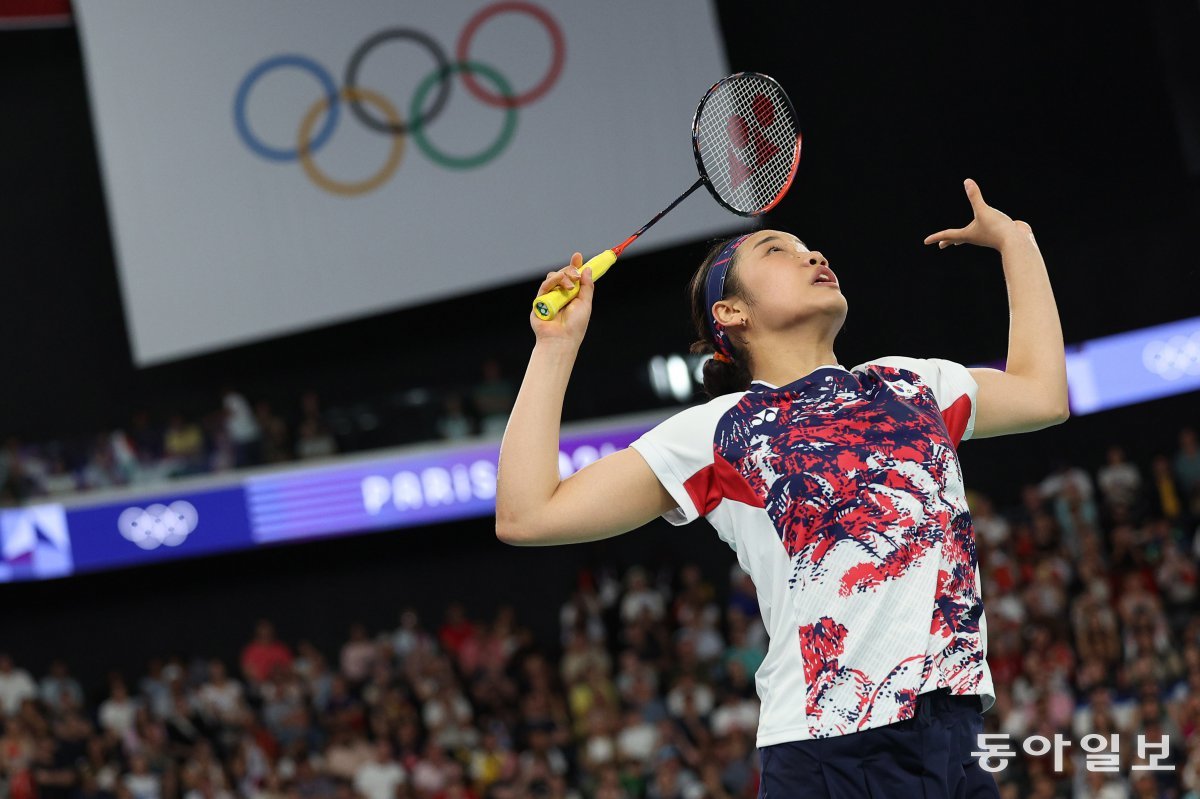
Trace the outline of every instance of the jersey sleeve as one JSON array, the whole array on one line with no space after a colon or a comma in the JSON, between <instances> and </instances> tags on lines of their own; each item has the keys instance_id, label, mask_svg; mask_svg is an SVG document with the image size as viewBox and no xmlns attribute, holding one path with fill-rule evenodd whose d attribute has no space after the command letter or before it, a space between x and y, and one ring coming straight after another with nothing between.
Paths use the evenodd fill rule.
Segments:
<instances>
[{"instance_id":1,"label":"jersey sleeve","mask_svg":"<svg viewBox=\"0 0 1200 799\"><path fill-rule=\"evenodd\" d=\"M873 364L909 370L918 375L924 383L932 389L945 422L955 445L971 438L975 426L978 385L966 366L950 360L935 358L922 359L897 356L891 356L873 360L851 371Z\"/></svg>"},{"instance_id":2,"label":"jersey sleeve","mask_svg":"<svg viewBox=\"0 0 1200 799\"><path fill-rule=\"evenodd\" d=\"M665 520L676 526L689 523L707 512L702 476L711 472L714 461L714 441L715 421L708 405L701 405L684 410L665 420L628 445L642 456L663 486L677 503L677 507L663 514Z\"/></svg>"}]
</instances>

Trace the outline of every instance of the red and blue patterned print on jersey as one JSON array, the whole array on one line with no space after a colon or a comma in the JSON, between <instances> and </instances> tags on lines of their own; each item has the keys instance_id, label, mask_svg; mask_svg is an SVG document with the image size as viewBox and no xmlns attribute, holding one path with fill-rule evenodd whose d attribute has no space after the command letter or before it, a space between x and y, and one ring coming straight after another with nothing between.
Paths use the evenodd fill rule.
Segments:
<instances>
[{"instance_id":1,"label":"red and blue patterned print on jersey","mask_svg":"<svg viewBox=\"0 0 1200 799\"><path fill-rule=\"evenodd\" d=\"M856 374L825 367L785 387L749 391L719 422L714 452L742 476L766 511L791 561L790 587L815 601L826 591L839 598L874 595L884 586L902 581L907 571L928 556L942 558L935 596L928 597L933 609L933 651L916 650L902 661L869 675L844 657L843 644L856 633L851 619L801 627L802 651L808 682L808 706L814 735L842 734L883 715L891 721L911 717L917 691L936 666L939 684L953 684L950 674L978 681L981 670L969 668L983 657L978 624L982 606L974 583L975 557L970 519L964 503L951 501L945 492L949 480L962 481L953 440L931 388L909 370L874 365ZM861 652L866 641L850 649Z\"/></svg>"},{"instance_id":2,"label":"red and blue patterned print on jersey","mask_svg":"<svg viewBox=\"0 0 1200 799\"><path fill-rule=\"evenodd\" d=\"M888 724L914 716L918 688L927 681L933 669L933 659L927 655L917 654L905 658L893 666L878 683L861 670L840 663L848 633L846 626L826 616L814 624L802 625L799 630L806 682L808 689L806 710L809 720L810 734L814 737L828 737L850 733L865 728L872 719L882 717Z\"/></svg>"},{"instance_id":3,"label":"red and blue patterned print on jersey","mask_svg":"<svg viewBox=\"0 0 1200 799\"><path fill-rule=\"evenodd\" d=\"M948 469L957 468L954 447L931 390L912 372L876 366L860 376L827 367L782 388L749 392L719 421L715 452L739 472L762 501L793 564L792 587L835 584L840 595L869 591L883 582L899 578L933 546L941 542L953 519L953 510L941 494ZM838 574L830 574L826 558L843 545L857 550L855 565Z\"/></svg>"}]
</instances>

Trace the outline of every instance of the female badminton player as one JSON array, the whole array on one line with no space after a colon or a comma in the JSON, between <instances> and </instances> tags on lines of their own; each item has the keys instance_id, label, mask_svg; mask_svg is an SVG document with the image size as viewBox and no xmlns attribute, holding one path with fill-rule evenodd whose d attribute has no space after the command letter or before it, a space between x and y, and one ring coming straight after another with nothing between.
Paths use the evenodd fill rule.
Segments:
<instances>
[{"instance_id":1,"label":"female badminton player","mask_svg":"<svg viewBox=\"0 0 1200 799\"><path fill-rule=\"evenodd\" d=\"M956 450L962 440L1039 430L1068 418L1063 336L1047 270L1029 225L987 205L976 182L964 182L975 219L966 227L930 234L925 244L985 246L1000 251L1012 314L1006 370L967 367L939 358L883 357L846 369L834 354L835 338L847 314L847 299L826 257L789 233L765 229L721 243L704 259L690 286L699 350L715 353L703 369L709 402L678 412L631 444L560 481L557 442L564 392L593 306L594 285L577 252L565 269L548 274L537 293L581 281L580 295L548 323L530 314L537 341L504 436L499 461L496 535L512 545L547 545L596 540L633 530L659 515L679 526L704 515L753 579L770 641L768 655L755 676L761 707L757 737L764 797L997 797L995 781L974 756L983 713L994 701L972 525Z\"/></svg>"}]
</instances>

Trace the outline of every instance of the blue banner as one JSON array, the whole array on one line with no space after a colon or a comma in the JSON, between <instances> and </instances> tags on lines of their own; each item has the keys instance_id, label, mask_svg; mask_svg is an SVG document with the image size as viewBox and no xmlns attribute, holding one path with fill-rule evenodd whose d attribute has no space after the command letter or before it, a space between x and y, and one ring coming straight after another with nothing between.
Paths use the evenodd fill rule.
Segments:
<instances>
[{"instance_id":1,"label":"blue banner","mask_svg":"<svg viewBox=\"0 0 1200 799\"><path fill-rule=\"evenodd\" d=\"M66 519L69 529L76 573L160 562L169 560L243 549L254 545L249 524L244 490L239 486L202 491L179 491L127 501L68 510Z\"/></svg>"},{"instance_id":2,"label":"blue banner","mask_svg":"<svg viewBox=\"0 0 1200 799\"><path fill-rule=\"evenodd\" d=\"M38 580L69 575L73 569L72 548L63 506L55 504L44 504L12 509L0 510L0 583L27 580Z\"/></svg>"},{"instance_id":3,"label":"blue banner","mask_svg":"<svg viewBox=\"0 0 1200 799\"><path fill-rule=\"evenodd\" d=\"M1182 393L1200 390L1200 316L1189 319L1092 340L1071 348L1067 358L1072 413L1085 414Z\"/></svg>"},{"instance_id":4,"label":"blue banner","mask_svg":"<svg viewBox=\"0 0 1200 799\"><path fill-rule=\"evenodd\" d=\"M495 443L463 449L383 459L249 478L245 484L255 540L264 543L376 529L390 529L494 513L499 445ZM619 427L600 433L568 436L561 441L559 471L563 478L609 453L625 447L650 426L644 425Z\"/></svg>"}]
</instances>

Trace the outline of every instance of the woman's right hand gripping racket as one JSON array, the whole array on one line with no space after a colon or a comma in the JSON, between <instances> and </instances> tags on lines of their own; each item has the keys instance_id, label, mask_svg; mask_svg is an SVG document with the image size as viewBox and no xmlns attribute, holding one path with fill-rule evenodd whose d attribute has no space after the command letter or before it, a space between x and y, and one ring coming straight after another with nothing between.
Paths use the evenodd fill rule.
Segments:
<instances>
[{"instance_id":1,"label":"woman's right hand gripping racket","mask_svg":"<svg viewBox=\"0 0 1200 799\"><path fill-rule=\"evenodd\" d=\"M530 313L530 322L538 341L552 340L579 345L582 341L591 316L594 285L590 270L583 262L582 254L575 252L568 266L548 273L538 289L539 296L557 290L572 293L573 300L550 320L542 320L534 313Z\"/></svg>"},{"instance_id":2,"label":"woman's right hand gripping racket","mask_svg":"<svg viewBox=\"0 0 1200 799\"><path fill-rule=\"evenodd\" d=\"M741 72L722 79L708 90L697 107L692 124L693 150L699 176L693 185L640 229L620 244L594 257L581 267L590 267L593 280L602 276L628 246L703 184L721 205L739 216L752 217L760 215L775 207L787 192L795 176L801 152L801 137L794 109L787 95L775 80L761 73ZM539 295L533 303L533 313L542 320L550 320L579 293L579 283L573 280L571 289L560 285Z\"/></svg>"}]
</instances>

